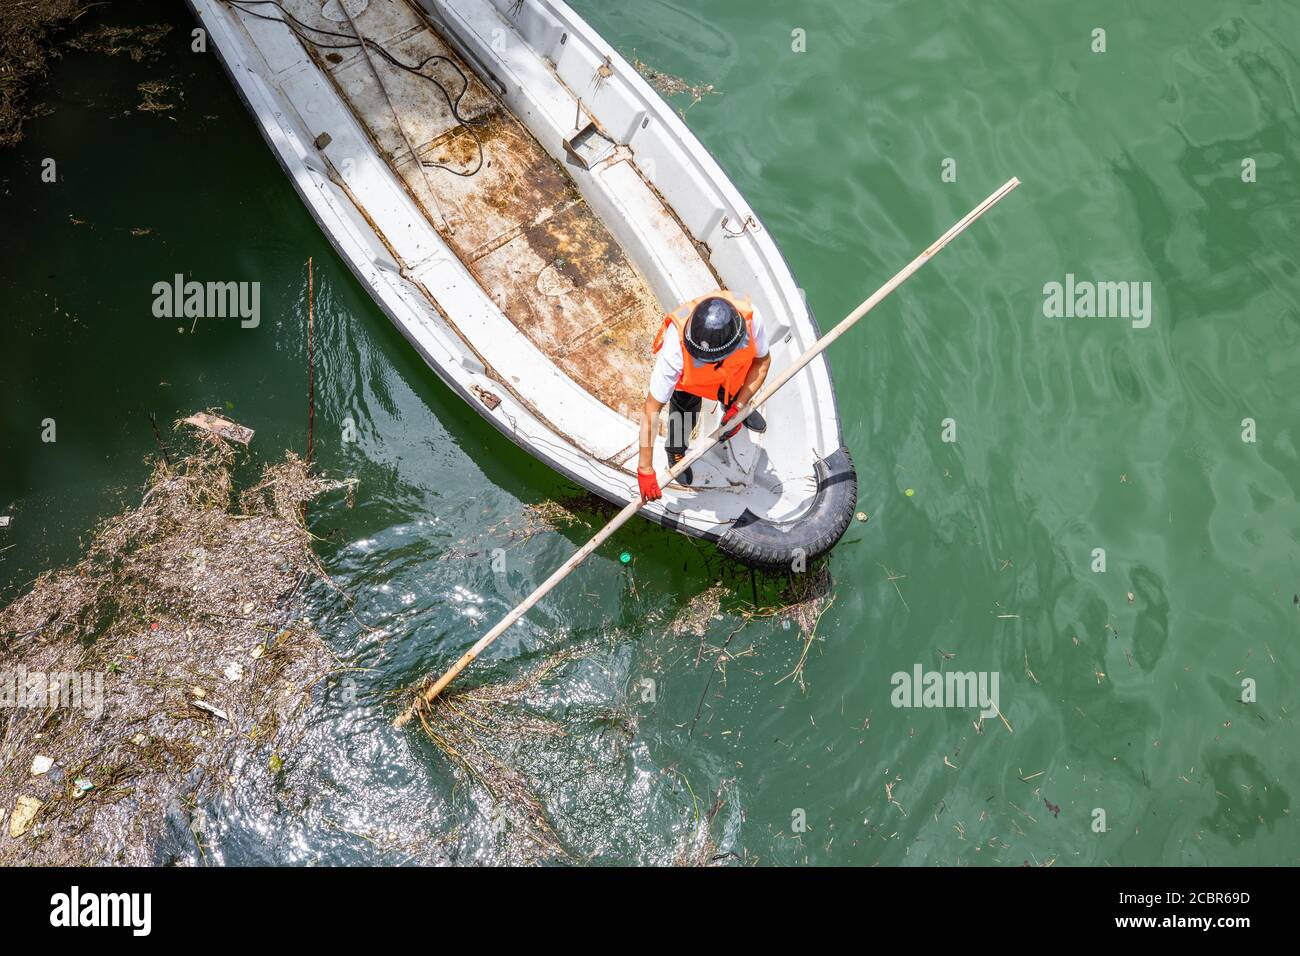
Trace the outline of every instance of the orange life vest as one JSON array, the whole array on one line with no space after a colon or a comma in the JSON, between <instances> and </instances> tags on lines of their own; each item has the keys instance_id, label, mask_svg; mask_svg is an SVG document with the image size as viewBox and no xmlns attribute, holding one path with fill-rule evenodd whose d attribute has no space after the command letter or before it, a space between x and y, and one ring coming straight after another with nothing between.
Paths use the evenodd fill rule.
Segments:
<instances>
[{"instance_id":1,"label":"orange life vest","mask_svg":"<svg viewBox=\"0 0 1300 956\"><path fill-rule=\"evenodd\" d=\"M753 307L748 295L742 300L728 290L719 290L699 297L683 304L666 316L653 344L653 352L657 354L662 347L665 333L670 326L676 326L683 359L683 370L676 389L693 395L716 400L721 387L728 403L739 391L754 360L756 351L753 330ZM746 330L746 340L744 345L717 363L697 362L686 347L685 329L693 311L698 304L709 298L720 298L730 303L744 319Z\"/></svg>"}]
</instances>

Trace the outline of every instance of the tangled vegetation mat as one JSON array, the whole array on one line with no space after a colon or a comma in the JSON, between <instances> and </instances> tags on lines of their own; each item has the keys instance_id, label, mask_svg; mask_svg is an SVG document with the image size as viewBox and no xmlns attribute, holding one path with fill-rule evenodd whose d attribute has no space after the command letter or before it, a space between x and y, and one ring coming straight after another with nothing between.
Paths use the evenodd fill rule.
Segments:
<instances>
[{"instance_id":1,"label":"tangled vegetation mat","mask_svg":"<svg viewBox=\"0 0 1300 956\"><path fill-rule=\"evenodd\" d=\"M302 587L323 575L302 517L306 501L345 484L316 477L302 460L290 453L241 492L231 478L242 452L215 434L189 435L179 438L187 447L157 461L139 505L102 523L79 564L43 573L28 591L0 613L0 738L0 864L157 864L168 826L190 832L202 853L202 805L225 787L235 769L259 768L258 778L271 788L301 732L311 691L336 665L320 636L300 615Z\"/></svg>"}]
</instances>

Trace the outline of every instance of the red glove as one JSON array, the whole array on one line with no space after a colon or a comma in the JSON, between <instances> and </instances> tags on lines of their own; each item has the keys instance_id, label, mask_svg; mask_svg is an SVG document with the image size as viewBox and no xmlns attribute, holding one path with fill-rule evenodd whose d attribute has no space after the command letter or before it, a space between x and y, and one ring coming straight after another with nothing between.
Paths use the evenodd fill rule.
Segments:
<instances>
[{"instance_id":1,"label":"red glove","mask_svg":"<svg viewBox=\"0 0 1300 956\"><path fill-rule=\"evenodd\" d=\"M653 469L647 473L638 468L637 475L640 492L643 502L658 500L663 496Z\"/></svg>"},{"instance_id":2,"label":"red glove","mask_svg":"<svg viewBox=\"0 0 1300 956\"><path fill-rule=\"evenodd\" d=\"M723 425L735 418L739 410L738 405L733 405L729 408L727 408L721 420ZM740 431L741 425L739 425L723 435L721 440L726 441L733 437Z\"/></svg>"}]
</instances>

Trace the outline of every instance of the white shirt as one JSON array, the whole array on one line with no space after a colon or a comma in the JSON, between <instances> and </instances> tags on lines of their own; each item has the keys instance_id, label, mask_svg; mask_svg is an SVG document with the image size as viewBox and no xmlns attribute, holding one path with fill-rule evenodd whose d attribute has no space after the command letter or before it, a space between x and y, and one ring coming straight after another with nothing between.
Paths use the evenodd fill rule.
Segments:
<instances>
[{"instance_id":1,"label":"white shirt","mask_svg":"<svg viewBox=\"0 0 1300 956\"><path fill-rule=\"evenodd\" d=\"M681 377L683 369L683 356L681 343L675 325L669 325L665 330L663 342L652 369L649 388L650 395L661 404L667 404ZM760 359L768 355L769 349L765 327L759 312L754 309L751 325L755 348L755 358Z\"/></svg>"}]
</instances>

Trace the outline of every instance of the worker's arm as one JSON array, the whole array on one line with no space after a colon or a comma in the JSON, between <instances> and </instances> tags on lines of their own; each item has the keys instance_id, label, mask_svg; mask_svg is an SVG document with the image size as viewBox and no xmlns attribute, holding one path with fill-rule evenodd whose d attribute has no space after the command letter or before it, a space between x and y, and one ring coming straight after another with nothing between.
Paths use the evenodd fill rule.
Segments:
<instances>
[{"instance_id":1,"label":"worker's arm","mask_svg":"<svg viewBox=\"0 0 1300 956\"><path fill-rule=\"evenodd\" d=\"M767 376L771 362L770 353L761 358L757 358L752 362L744 384L738 392L734 404L737 409L748 403L761 388Z\"/></svg>"},{"instance_id":2,"label":"worker's arm","mask_svg":"<svg viewBox=\"0 0 1300 956\"><path fill-rule=\"evenodd\" d=\"M655 438L657 433L659 416L664 403L658 401L648 394L643 407L639 439L638 482L643 501L657 500L661 495L653 465L653 454Z\"/></svg>"},{"instance_id":3,"label":"worker's arm","mask_svg":"<svg viewBox=\"0 0 1300 956\"><path fill-rule=\"evenodd\" d=\"M759 391L767 375L770 365L770 354L754 360L746 376L746 380L723 415L721 421L724 425L737 416L739 412ZM742 425L738 424L721 436L723 441L731 439L739 432Z\"/></svg>"}]
</instances>

